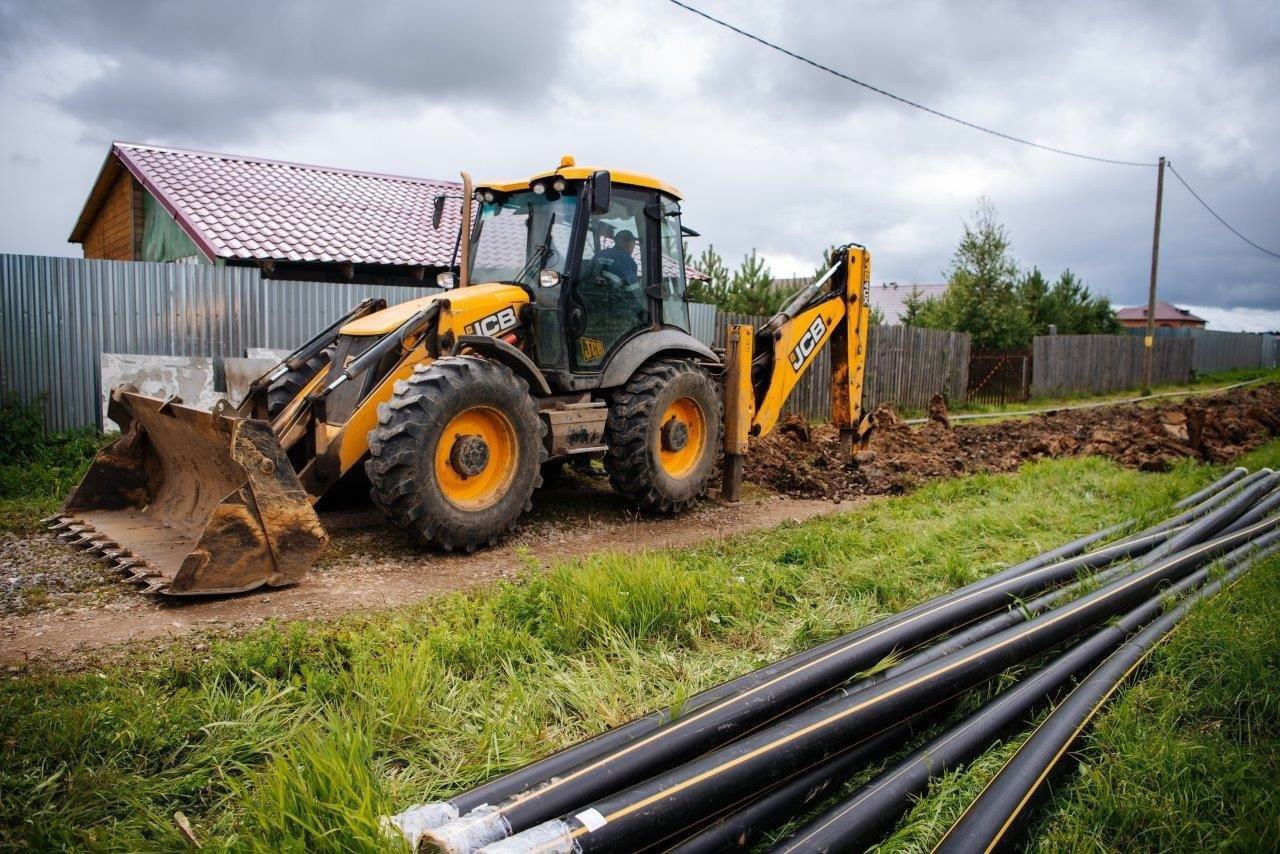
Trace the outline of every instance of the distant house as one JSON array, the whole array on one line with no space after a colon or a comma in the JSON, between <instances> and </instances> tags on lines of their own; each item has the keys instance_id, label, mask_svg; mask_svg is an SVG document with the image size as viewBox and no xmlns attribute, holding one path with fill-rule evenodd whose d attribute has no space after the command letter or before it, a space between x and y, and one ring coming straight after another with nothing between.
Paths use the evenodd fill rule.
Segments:
<instances>
[{"instance_id":1,"label":"distant house","mask_svg":"<svg viewBox=\"0 0 1280 854\"><path fill-rule=\"evenodd\" d=\"M868 300L872 309L879 309L883 316L885 325L901 324L906 308L906 301L914 292L921 299L941 297L948 287L947 283L935 284L909 284L894 282L883 282L870 286Z\"/></svg>"},{"instance_id":2,"label":"distant house","mask_svg":"<svg viewBox=\"0 0 1280 854\"><path fill-rule=\"evenodd\" d=\"M1156 301L1155 323L1156 327L1184 328L1205 328L1207 321L1185 309L1180 308L1166 301ZM1117 318L1122 325L1129 328L1144 328L1147 324L1147 306L1121 308L1117 313Z\"/></svg>"}]
</instances>

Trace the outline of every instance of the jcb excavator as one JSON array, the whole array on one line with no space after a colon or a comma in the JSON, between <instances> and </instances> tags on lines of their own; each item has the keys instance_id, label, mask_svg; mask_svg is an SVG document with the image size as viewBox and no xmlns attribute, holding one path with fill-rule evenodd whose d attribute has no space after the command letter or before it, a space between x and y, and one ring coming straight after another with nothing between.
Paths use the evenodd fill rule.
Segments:
<instances>
[{"instance_id":1,"label":"jcb excavator","mask_svg":"<svg viewBox=\"0 0 1280 854\"><path fill-rule=\"evenodd\" d=\"M725 352L715 352L690 334L678 190L661 180L637 173L587 169L565 156L557 169L521 181L472 184L464 172L458 270L440 275L441 293L390 307L367 299L254 382L238 406L222 400L211 413L144 396L126 385L111 391L108 415L123 427L121 437L102 451L51 525L64 539L108 557L151 592L178 595L230 593L297 582L328 540L312 506L349 471L363 464L374 504L422 545L465 552L498 541L529 508L545 463L581 455L601 456L612 488L648 510L677 512L706 492L723 441L726 499L736 500L748 438L771 431L790 392L823 347L833 342L832 417L849 448L860 417L869 255L860 245L843 246L831 268L760 329L730 327ZM436 228L445 201L436 199Z\"/></svg>"}]
</instances>

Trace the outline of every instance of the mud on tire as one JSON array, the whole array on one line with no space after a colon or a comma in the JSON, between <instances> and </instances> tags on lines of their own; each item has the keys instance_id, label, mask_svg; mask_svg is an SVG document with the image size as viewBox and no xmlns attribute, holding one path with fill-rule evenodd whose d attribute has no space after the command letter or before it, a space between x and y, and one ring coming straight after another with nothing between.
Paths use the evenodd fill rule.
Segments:
<instances>
[{"instance_id":1,"label":"mud on tire","mask_svg":"<svg viewBox=\"0 0 1280 854\"><path fill-rule=\"evenodd\" d=\"M705 494L721 445L723 427L721 398L715 383L705 371L691 362L672 360L655 362L640 368L623 389L615 394L610 406L605 435L608 450L603 458L612 488L645 509L668 513L681 510ZM697 414L693 420L701 419L701 447L687 461L678 476L673 476L664 460L672 454L664 430L676 405ZM685 448L698 432L690 426L683 429Z\"/></svg>"},{"instance_id":2,"label":"mud on tire","mask_svg":"<svg viewBox=\"0 0 1280 854\"><path fill-rule=\"evenodd\" d=\"M301 368L289 371L270 384L267 393L267 401L268 417L273 418L285 408L320 371L329 369L335 347L329 346L308 360Z\"/></svg>"},{"instance_id":3,"label":"mud on tire","mask_svg":"<svg viewBox=\"0 0 1280 854\"><path fill-rule=\"evenodd\" d=\"M378 408L378 424L369 434L370 457L366 463L373 500L393 523L407 531L417 542L447 550L472 551L479 546L492 545L515 526L521 514L531 509L531 494L542 482L540 468L547 455L543 442L544 426L526 383L502 364L474 356L453 356L417 368L409 378L397 383L393 397ZM487 435L491 442L475 443ZM479 487L480 497L469 494Z\"/></svg>"}]
</instances>

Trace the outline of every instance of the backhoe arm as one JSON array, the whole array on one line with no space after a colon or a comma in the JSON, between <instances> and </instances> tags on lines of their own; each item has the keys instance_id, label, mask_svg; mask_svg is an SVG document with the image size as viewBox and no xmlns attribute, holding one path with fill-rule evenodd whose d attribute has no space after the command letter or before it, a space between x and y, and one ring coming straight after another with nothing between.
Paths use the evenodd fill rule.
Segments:
<instances>
[{"instance_id":1,"label":"backhoe arm","mask_svg":"<svg viewBox=\"0 0 1280 854\"><path fill-rule=\"evenodd\" d=\"M723 498L736 501L740 488L743 459L750 436L766 436L775 426L788 397L825 346L832 345L831 420L840 430L842 453L851 456L861 409L869 318L866 293L870 275L870 255L865 248L852 243L836 251L833 265L824 275L800 292L756 333L750 326L730 326L727 341L725 391L725 453Z\"/></svg>"}]
</instances>

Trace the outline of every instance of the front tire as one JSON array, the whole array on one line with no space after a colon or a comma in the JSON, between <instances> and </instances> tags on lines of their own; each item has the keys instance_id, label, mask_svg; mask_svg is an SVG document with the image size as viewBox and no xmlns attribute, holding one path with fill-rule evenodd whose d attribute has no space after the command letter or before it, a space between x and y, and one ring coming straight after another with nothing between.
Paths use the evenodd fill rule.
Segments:
<instances>
[{"instance_id":1,"label":"front tire","mask_svg":"<svg viewBox=\"0 0 1280 854\"><path fill-rule=\"evenodd\" d=\"M502 364L474 356L453 356L417 368L409 378L399 383L391 400L379 406L379 424L369 434L370 459L366 462L373 500L393 523L409 532L417 542L450 551L493 545L515 526L520 516L531 508L531 492L541 484L540 466L547 456L543 443L544 425L526 383Z\"/></svg>"},{"instance_id":2,"label":"front tire","mask_svg":"<svg viewBox=\"0 0 1280 854\"><path fill-rule=\"evenodd\" d=\"M705 371L692 362L674 360L654 362L639 369L624 388L614 396L607 421L605 438L608 450L603 461L613 488L645 509L673 514L693 503L707 491L722 438L722 404L715 384Z\"/></svg>"}]
</instances>

